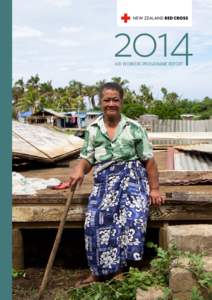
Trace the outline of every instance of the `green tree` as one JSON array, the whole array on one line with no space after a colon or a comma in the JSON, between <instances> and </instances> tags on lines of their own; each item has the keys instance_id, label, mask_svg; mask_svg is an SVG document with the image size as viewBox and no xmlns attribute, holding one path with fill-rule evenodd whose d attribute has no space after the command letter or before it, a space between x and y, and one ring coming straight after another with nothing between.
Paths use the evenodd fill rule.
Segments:
<instances>
[{"instance_id":1,"label":"green tree","mask_svg":"<svg viewBox=\"0 0 212 300\"><path fill-rule=\"evenodd\" d=\"M179 97L177 93L173 92L169 93L168 93L166 97L166 102L170 103L171 104L176 104L179 99Z\"/></svg>"},{"instance_id":2,"label":"green tree","mask_svg":"<svg viewBox=\"0 0 212 300\"><path fill-rule=\"evenodd\" d=\"M79 96L83 96L83 87L84 85L80 82L75 80L71 80L69 83L69 84L67 88L69 92L71 97L75 98Z\"/></svg>"},{"instance_id":3,"label":"green tree","mask_svg":"<svg viewBox=\"0 0 212 300\"><path fill-rule=\"evenodd\" d=\"M134 119L136 119L141 115L145 113L146 113L146 109L145 108L142 104L136 103L126 103L126 104L124 103L122 111L127 117Z\"/></svg>"},{"instance_id":4,"label":"green tree","mask_svg":"<svg viewBox=\"0 0 212 300\"><path fill-rule=\"evenodd\" d=\"M27 81L26 86L27 89L31 87L37 89L39 87L40 79L39 75L37 73L35 76L31 76L29 80Z\"/></svg>"},{"instance_id":5,"label":"green tree","mask_svg":"<svg viewBox=\"0 0 212 300\"><path fill-rule=\"evenodd\" d=\"M17 80L14 84L13 88L12 89L12 94L14 102L16 103L18 102L21 97L22 99L25 89L25 87L24 82L22 77L21 79Z\"/></svg>"},{"instance_id":6,"label":"green tree","mask_svg":"<svg viewBox=\"0 0 212 300\"><path fill-rule=\"evenodd\" d=\"M144 106L147 110L151 108L152 105L154 100L150 87L149 87L144 84L143 83L140 87L139 91L140 93L137 97L138 101L144 105Z\"/></svg>"},{"instance_id":7,"label":"green tree","mask_svg":"<svg viewBox=\"0 0 212 300\"><path fill-rule=\"evenodd\" d=\"M163 100L166 100L168 92L166 88L164 86L163 88L162 86L161 91L163 95Z\"/></svg>"},{"instance_id":8,"label":"green tree","mask_svg":"<svg viewBox=\"0 0 212 300\"><path fill-rule=\"evenodd\" d=\"M16 106L19 112L20 111L27 111L31 109L33 113L37 111L40 107L40 100L39 93L38 89L36 89L31 86L29 86L26 92L25 92L23 96L18 102Z\"/></svg>"}]
</instances>

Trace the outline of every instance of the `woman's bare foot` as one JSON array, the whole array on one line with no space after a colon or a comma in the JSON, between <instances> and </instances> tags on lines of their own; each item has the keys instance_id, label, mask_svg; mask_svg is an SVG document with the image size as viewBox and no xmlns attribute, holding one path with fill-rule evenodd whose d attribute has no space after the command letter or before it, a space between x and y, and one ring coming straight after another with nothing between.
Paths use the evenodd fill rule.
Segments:
<instances>
[{"instance_id":1,"label":"woman's bare foot","mask_svg":"<svg viewBox=\"0 0 212 300\"><path fill-rule=\"evenodd\" d=\"M125 278L124 273L120 273L116 274L113 278L114 280L119 281L123 281Z\"/></svg>"},{"instance_id":2,"label":"woman's bare foot","mask_svg":"<svg viewBox=\"0 0 212 300\"><path fill-rule=\"evenodd\" d=\"M85 287L91 284L100 281L97 279L99 278L95 276L91 274L91 276L90 274L87 278L83 279L77 281L75 285L76 288L80 288Z\"/></svg>"}]
</instances>

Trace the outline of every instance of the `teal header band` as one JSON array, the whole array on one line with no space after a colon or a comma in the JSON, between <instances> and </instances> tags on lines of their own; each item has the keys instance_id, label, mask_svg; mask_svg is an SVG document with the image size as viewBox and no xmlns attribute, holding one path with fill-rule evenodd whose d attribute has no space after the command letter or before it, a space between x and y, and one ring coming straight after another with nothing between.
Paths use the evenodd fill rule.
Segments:
<instances>
[{"instance_id":1,"label":"teal header band","mask_svg":"<svg viewBox=\"0 0 212 300\"><path fill-rule=\"evenodd\" d=\"M0 236L1 240L0 253L0 299L6 300L11 298L11 277L12 273L11 256L11 105L12 99L11 92L12 66L11 68L12 60L12 6L12 0L0 1L0 36L1 40L0 47L0 103L1 107L0 112L0 137L1 141L0 152L0 222Z\"/></svg>"}]
</instances>

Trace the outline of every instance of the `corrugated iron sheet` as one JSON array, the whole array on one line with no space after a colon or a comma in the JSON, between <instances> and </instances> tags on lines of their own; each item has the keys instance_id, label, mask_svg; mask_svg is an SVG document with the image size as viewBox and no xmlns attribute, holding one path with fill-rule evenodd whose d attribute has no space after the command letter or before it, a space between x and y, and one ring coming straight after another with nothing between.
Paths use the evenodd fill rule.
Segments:
<instances>
[{"instance_id":1,"label":"corrugated iron sheet","mask_svg":"<svg viewBox=\"0 0 212 300\"><path fill-rule=\"evenodd\" d=\"M180 171L184 170L185 171L212 171L212 155L205 153L189 151L190 152L178 151L174 155L174 169Z\"/></svg>"},{"instance_id":2,"label":"corrugated iron sheet","mask_svg":"<svg viewBox=\"0 0 212 300\"><path fill-rule=\"evenodd\" d=\"M212 143L208 144L201 144L189 145L179 146L175 146L175 149L186 151L191 151L207 153L212 154Z\"/></svg>"},{"instance_id":3,"label":"corrugated iron sheet","mask_svg":"<svg viewBox=\"0 0 212 300\"><path fill-rule=\"evenodd\" d=\"M151 120L147 122L146 122L142 125L147 128L149 132L155 133L176 132L185 132L188 134L188 139L184 138L179 138L178 140L169 136L169 137L162 139L153 139L152 141L153 145L180 145L193 144L197 142L199 143L203 141L205 139L193 140L189 134L192 132L198 133L199 132L212 132L212 119L206 120L162 120L158 119L160 120Z\"/></svg>"},{"instance_id":4,"label":"corrugated iron sheet","mask_svg":"<svg viewBox=\"0 0 212 300\"><path fill-rule=\"evenodd\" d=\"M148 132L148 136L151 141L153 145L167 145L165 146L172 145L182 145L191 144L204 143L208 143L208 142L212 143L212 131L210 132Z\"/></svg>"},{"instance_id":5,"label":"corrugated iron sheet","mask_svg":"<svg viewBox=\"0 0 212 300\"><path fill-rule=\"evenodd\" d=\"M60 118L65 118L66 114L65 116L65 113L61 112L57 112L51 109L44 108L43 111L46 112L50 113L51 114Z\"/></svg>"},{"instance_id":6,"label":"corrugated iron sheet","mask_svg":"<svg viewBox=\"0 0 212 300\"><path fill-rule=\"evenodd\" d=\"M152 132L207 132L212 131L212 119L208 119L210 120L153 120L151 123L152 128Z\"/></svg>"},{"instance_id":7,"label":"corrugated iron sheet","mask_svg":"<svg viewBox=\"0 0 212 300\"><path fill-rule=\"evenodd\" d=\"M32 159L37 159L47 161L53 161L58 160L65 157L71 156L79 151L83 144L83 139L72 135L68 135L63 133L57 132L41 126L36 125L24 124L19 122L13 121L12 138L12 147L13 155L17 157L27 158Z\"/></svg>"}]
</instances>

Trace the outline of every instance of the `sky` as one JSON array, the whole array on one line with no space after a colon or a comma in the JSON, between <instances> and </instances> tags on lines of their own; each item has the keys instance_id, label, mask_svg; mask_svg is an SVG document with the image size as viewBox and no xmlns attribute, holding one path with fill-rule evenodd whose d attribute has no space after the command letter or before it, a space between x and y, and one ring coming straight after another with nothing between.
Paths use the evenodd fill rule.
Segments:
<instances>
[{"instance_id":1,"label":"sky","mask_svg":"<svg viewBox=\"0 0 212 300\"><path fill-rule=\"evenodd\" d=\"M104 79L108 81L113 77L121 77L129 81L129 87L137 92L141 84L146 84L152 89L153 95L159 99L162 95L160 91L161 87L165 87L170 91L175 92L183 98L196 99L202 99L207 96L212 97L212 0L193 0L193 22L192 27L160 27L156 28L152 27L141 28L137 27L130 28L118 27L116 21L116 0L25 0L13 0L13 81L23 78L26 82L32 75L39 74L41 82L51 80L54 87L66 87L71 80L78 80L85 84L93 84ZM163 61L162 39L158 39L158 35L167 34L167 48L170 53L185 33L189 33L189 52L193 54L189 59L189 65L185 66L185 57L169 57L165 60L183 62L181 66L130 66L116 65L116 63L129 61L138 62L142 61L155 62ZM151 34L157 41L157 50L152 58L142 58L133 53L132 43L136 36L145 32ZM124 46L125 41L124 37L114 38L116 34L125 32L130 36L130 44L126 51L132 53L132 58L118 58L113 55ZM138 42L138 46L145 54L151 50L151 41L145 38L142 43ZM178 50L183 52L183 45Z\"/></svg>"}]
</instances>

